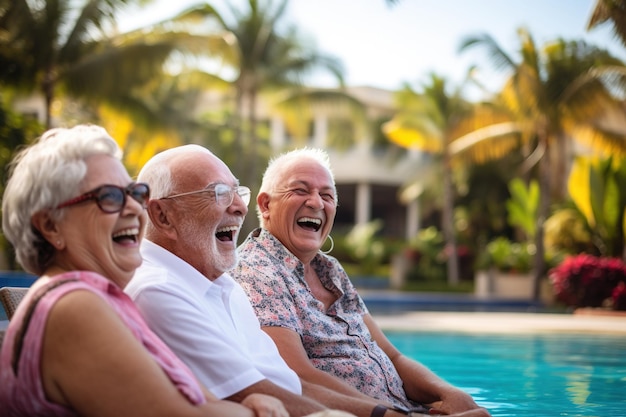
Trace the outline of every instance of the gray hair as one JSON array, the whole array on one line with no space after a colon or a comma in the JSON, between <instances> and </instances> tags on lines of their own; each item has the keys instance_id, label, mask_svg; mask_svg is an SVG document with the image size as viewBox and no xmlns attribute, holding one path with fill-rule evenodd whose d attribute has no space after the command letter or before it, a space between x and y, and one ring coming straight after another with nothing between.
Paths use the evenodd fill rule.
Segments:
<instances>
[{"instance_id":1,"label":"gray hair","mask_svg":"<svg viewBox=\"0 0 626 417\"><path fill-rule=\"evenodd\" d=\"M316 162L326 170L331 178L336 204L338 204L338 198L336 188L334 175L330 163L329 156L325 150L317 148L299 148L283 153L271 159L263 175L259 193L265 192L271 197L280 185L284 178L285 174L289 172L293 166L300 164L302 161L307 160ZM257 204L256 210L260 225L264 228L264 221L260 209Z\"/></svg>"},{"instance_id":2,"label":"gray hair","mask_svg":"<svg viewBox=\"0 0 626 417\"><path fill-rule=\"evenodd\" d=\"M159 199L171 195L173 190L177 188L179 179L175 179L172 174L172 166L177 158L182 155L198 152L213 153L203 146L192 144L188 144L165 150L155 155L143 166L138 175L137 180L141 182L145 182L150 185L151 195L151 199ZM151 231L153 227L151 221L147 222L147 232Z\"/></svg>"},{"instance_id":3,"label":"gray hair","mask_svg":"<svg viewBox=\"0 0 626 417\"><path fill-rule=\"evenodd\" d=\"M155 155L143 166L138 175L137 180L140 182L145 182L150 185L151 199L159 199L170 195L172 191L177 188L177 184L172 175L172 166L174 162L179 156L192 153L201 152L212 154L208 149L202 146L194 144L189 144L168 149Z\"/></svg>"},{"instance_id":4,"label":"gray hair","mask_svg":"<svg viewBox=\"0 0 626 417\"><path fill-rule=\"evenodd\" d=\"M95 155L109 155L121 161L122 152L113 138L101 127L93 125L78 125L72 128L58 128L50 129L31 145L20 151L9 165L10 172L2 203L2 227L5 235L15 248L17 261L29 272L41 275L50 264L55 253L55 249L32 225L31 219L34 214L49 209L51 217L57 221L62 218L64 210L55 208L64 201L76 196L87 171L86 158Z\"/></svg>"}]
</instances>

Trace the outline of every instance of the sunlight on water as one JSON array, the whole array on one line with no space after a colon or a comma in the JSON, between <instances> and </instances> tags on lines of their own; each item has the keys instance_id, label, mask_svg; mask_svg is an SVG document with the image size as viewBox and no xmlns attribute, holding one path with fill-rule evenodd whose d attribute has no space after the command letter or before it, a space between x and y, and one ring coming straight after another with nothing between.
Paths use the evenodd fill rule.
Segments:
<instances>
[{"instance_id":1,"label":"sunlight on water","mask_svg":"<svg viewBox=\"0 0 626 417\"><path fill-rule=\"evenodd\" d=\"M420 361L446 380L470 393L480 405L488 409L494 417L559 416L582 417L626 416L626 337L619 336L555 334L547 335L512 335L441 333L414 333L386 332L391 341L405 354Z\"/></svg>"}]
</instances>

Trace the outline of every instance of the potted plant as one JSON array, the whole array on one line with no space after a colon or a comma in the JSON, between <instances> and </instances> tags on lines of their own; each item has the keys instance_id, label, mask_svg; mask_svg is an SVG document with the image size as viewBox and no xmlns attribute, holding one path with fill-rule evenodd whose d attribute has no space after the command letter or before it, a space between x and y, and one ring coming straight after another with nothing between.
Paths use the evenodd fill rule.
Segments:
<instances>
[{"instance_id":1,"label":"potted plant","mask_svg":"<svg viewBox=\"0 0 626 417\"><path fill-rule=\"evenodd\" d=\"M505 237L498 237L487 244L483 252L479 254L476 265L477 271L475 289L475 294L480 297L525 298L532 298L532 278L531 273L533 256L535 251L533 243L525 243L513 242Z\"/></svg>"}]
</instances>

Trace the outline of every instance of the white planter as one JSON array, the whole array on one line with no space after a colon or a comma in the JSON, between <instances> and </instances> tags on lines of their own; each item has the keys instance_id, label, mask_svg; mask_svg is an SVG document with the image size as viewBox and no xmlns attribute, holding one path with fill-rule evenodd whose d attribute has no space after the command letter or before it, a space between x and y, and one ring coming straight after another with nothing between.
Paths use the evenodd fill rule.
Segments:
<instances>
[{"instance_id":1,"label":"white planter","mask_svg":"<svg viewBox=\"0 0 626 417\"><path fill-rule=\"evenodd\" d=\"M475 279L475 295L480 298L495 298L518 299L533 299L533 278L531 273L507 273L492 269L487 271L482 270L477 272Z\"/></svg>"}]
</instances>

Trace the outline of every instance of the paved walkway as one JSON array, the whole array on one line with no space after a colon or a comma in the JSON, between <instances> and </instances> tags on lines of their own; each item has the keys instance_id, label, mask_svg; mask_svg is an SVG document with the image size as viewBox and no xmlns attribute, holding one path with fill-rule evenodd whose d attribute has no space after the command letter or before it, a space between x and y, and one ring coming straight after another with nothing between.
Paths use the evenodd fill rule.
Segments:
<instances>
[{"instance_id":1,"label":"paved walkway","mask_svg":"<svg viewBox=\"0 0 626 417\"><path fill-rule=\"evenodd\" d=\"M626 314L610 315L586 314L582 312L578 314L513 313L492 312L432 312L412 312L393 315L375 315L374 318L383 330L422 331L454 331L480 333L556 333L613 334L626 336Z\"/></svg>"}]
</instances>

